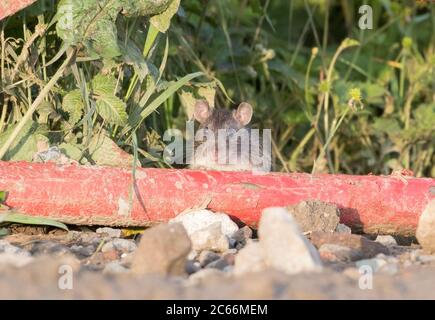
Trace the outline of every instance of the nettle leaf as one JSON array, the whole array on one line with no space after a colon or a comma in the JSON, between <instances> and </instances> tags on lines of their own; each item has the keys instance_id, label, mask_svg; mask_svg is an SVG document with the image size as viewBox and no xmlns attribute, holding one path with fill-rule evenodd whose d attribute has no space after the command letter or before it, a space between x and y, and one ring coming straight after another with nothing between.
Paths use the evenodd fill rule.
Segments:
<instances>
[{"instance_id":1,"label":"nettle leaf","mask_svg":"<svg viewBox=\"0 0 435 320\"><path fill-rule=\"evenodd\" d=\"M66 112L67 112L69 116L69 120L68 121L71 125L75 125L81 118L83 113L84 105L80 90L78 88L67 93L64 97L62 103L62 109Z\"/></svg>"},{"instance_id":2,"label":"nettle leaf","mask_svg":"<svg viewBox=\"0 0 435 320\"><path fill-rule=\"evenodd\" d=\"M74 45L81 43L86 47L90 54L96 54L102 57L109 58L119 56L121 53L118 46L117 31L115 23L119 10L119 4L117 0L85 0L81 1L69 0L61 0L58 5L57 13L58 19L56 27L58 36L64 40L67 44Z\"/></svg>"},{"instance_id":3,"label":"nettle leaf","mask_svg":"<svg viewBox=\"0 0 435 320\"><path fill-rule=\"evenodd\" d=\"M47 133L44 127L33 121L28 121L20 131L18 135L5 155L3 160L9 161L7 160L20 161L20 160L27 161L31 161L34 153L38 151L37 145L40 140L44 141L48 141L48 139L45 135ZM11 126L4 132L0 136L0 145L3 145L15 128L16 124Z\"/></svg>"},{"instance_id":4,"label":"nettle leaf","mask_svg":"<svg viewBox=\"0 0 435 320\"><path fill-rule=\"evenodd\" d=\"M125 110L126 106L124 102L120 99L115 96L105 95L101 95L96 99L97 110L98 114L110 124L122 125L126 123L128 117Z\"/></svg>"},{"instance_id":5,"label":"nettle leaf","mask_svg":"<svg viewBox=\"0 0 435 320\"><path fill-rule=\"evenodd\" d=\"M129 168L133 165L134 157L130 154L121 149L108 135L104 133L102 134L93 136L89 145L89 153L93 161L98 165L110 166L123 167ZM140 166L139 161L136 165Z\"/></svg>"},{"instance_id":6,"label":"nettle leaf","mask_svg":"<svg viewBox=\"0 0 435 320\"><path fill-rule=\"evenodd\" d=\"M161 32L164 33L167 31L170 25L171 18L177 13L180 4L180 0L174 0L169 6L166 10L161 13L150 18L150 23L157 29Z\"/></svg>"},{"instance_id":7,"label":"nettle leaf","mask_svg":"<svg viewBox=\"0 0 435 320\"><path fill-rule=\"evenodd\" d=\"M99 74L95 76L91 82L93 92L96 94L104 95L108 95L110 94L114 95L115 93L117 81L116 80L113 76Z\"/></svg>"},{"instance_id":8,"label":"nettle leaf","mask_svg":"<svg viewBox=\"0 0 435 320\"><path fill-rule=\"evenodd\" d=\"M180 0L83 0L79 1L75 0L60 0L57 10L57 15L58 21L56 27L58 36L62 39L69 45L77 45L80 43L84 45L91 56L99 56L105 58L112 58L120 56L122 53L118 39L118 31L116 25L116 20L119 13L132 17L150 15L162 14L162 16L154 19L162 30L169 26L169 20L177 10Z\"/></svg>"},{"instance_id":9,"label":"nettle leaf","mask_svg":"<svg viewBox=\"0 0 435 320\"><path fill-rule=\"evenodd\" d=\"M98 74L100 75L95 76L91 83L92 89L93 94L96 101L97 111L99 115L109 123L112 124L122 125L126 123L127 120L126 105L122 100L115 96L116 85L116 81L115 77Z\"/></svg>"}]
</instances>

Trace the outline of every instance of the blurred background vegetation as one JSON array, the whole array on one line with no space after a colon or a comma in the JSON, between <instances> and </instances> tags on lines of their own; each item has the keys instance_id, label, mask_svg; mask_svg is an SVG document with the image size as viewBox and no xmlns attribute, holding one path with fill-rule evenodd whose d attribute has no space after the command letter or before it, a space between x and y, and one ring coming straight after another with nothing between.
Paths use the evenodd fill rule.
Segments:
<instances>
[{"instance_id":1,"label":"blurred background vegetation","mask_svg":"<svg viewBox=\"0 0 435 320\"><path fill-rule=\"evenodd\" d=\"M290 172L295 171L358 174L389 174L394 170L409 169L417 176L435 176L435 5L422 1L295 0L291 1L249 0L182 0L157 0L159 8L147 8L147 1L112 0L61 0L58 6L49 1L40 0L36 4L1 22L0 155L4 160L28 160L44 145L57 146L71 158L83 163L130 166L133 162L146 166L169 167L162 159L163 133L170 128L184 129L186 120L190 117L195 99L204 98L217 107L232 108L242 101L247 101L254 106L254 128L272 128L274 171ZM373 30L362 30L358 27L359 7L368 3L373 9ZM62 7L73 3L75 16L81 16L71 25L65 25Z\"/></svg>"}]
</instances>

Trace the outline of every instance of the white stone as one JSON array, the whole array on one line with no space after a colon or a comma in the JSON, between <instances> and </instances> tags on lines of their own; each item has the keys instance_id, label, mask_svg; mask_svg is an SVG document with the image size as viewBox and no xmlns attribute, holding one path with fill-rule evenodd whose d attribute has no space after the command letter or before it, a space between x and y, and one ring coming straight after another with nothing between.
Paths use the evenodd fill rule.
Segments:
<instances>
[{"instance_id":1,"label":"white stone","mask_svg":"<svg viewBox=\"0 0 435 320\"><path fill-rule=\"evenodd\" d=\"M239 229L236 223L231 220L229 216L223 213L215 213L209 210L202 209L200 210L194 210L182 213L177 216L169 221L171 223L178 222L182 223L187 232L189 236L193 233L197 231L208 227L220 221L221 233L229 237L235 232Z\"/></svg>"},{"instance_id":2,"label":"white stone","mask_svg":"<svg viewBox=\"0 0 435 320\"><path fill-rule=\"evenodd\" d=\"M265 259L267 265L290 274L294 274L302 272L319 272L322 268L322 263L318 252L314 247L302 233L296 221L285 208L275 207L264 209L259 224L259 237Z\"/></svg>"},{"instance_id":3,"label":"white stone","mask_svg":"<svg viewBox=\"0 0 435 320\"><path fill-rule=\"evenodd\" d=\"M221 222L216 222L215 224L209 225L203 229L197 230L189 235L189 237L192 243L192 249L198 251L208 250L220 252L223 252L229 249L229 243L228 239L226 235L222 233Z\"/></svg>"},{"instance_id":4,"label":"white stone","mask_svg":"<svg viewBox=\"0 0 435 320\"><path fill-rule=\"evenodd\" d=\"M386 246L396 246L397 244L397 243L394 237L390 235L378 235L375 241L382 244Z\"/></svg>"},{"instance_id":5,"label":"white stone","mask_svg":"<svg viewBox=\"0 0 435 320\"><path fill-rule=\"evenodd\" d=\"M435 253L435 199L432 199L428 204L421 215L418 224L416 232L416 236L418 241L425 251L432 253Z\"/></svg>"}]
</instances>

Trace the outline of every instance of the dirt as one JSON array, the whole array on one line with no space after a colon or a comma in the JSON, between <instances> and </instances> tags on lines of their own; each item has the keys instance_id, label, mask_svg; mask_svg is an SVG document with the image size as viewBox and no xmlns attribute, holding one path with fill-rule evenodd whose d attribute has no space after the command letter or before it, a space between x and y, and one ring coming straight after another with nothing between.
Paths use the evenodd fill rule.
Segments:
<instances>
[{"instance_id":1,"label":"dirt","mask_svg":"<svg viewBox=\"0 0 435 320\"><path fill-rule=\"evenodd\" d=\"M261 271L236 276L230 270L237 252L236 248L230 253L217 254L224 263L224 270L215 269L211 266L199 266L199 270L179 276L151 274L138 275L130 271L131 261L135 252L123 252L118 248L102 252L101 248L113 239L92 230L64 232L38 228L27 227L25 233L16 233L0 239L30 254L33 260L24 266L18 267L0 262L0 298L7 299L130 299L283 299L435 299L435 292L432 287L435 280L435 256L426 255L418 245L405 246L397 245L388 248L387 253L384 246L359 235L316 235L315 245L319 246L322 242L335 242L367 254L365 246L362 250L359 245L370 243L375 249L370 249L368 257L379 257L377 259L393 259L397 269L383 270L374 273L372 280L366 282L355 262L343 261L329 261L324 257L324 270L319 273L302 273L292 276L270 268ZM71 287L62 287L65 266L71 270L72 278ZM218 265L216 256L210 264ZM139 239L126 239L137 244ZM376 248L383 248L377 254ZM245 231L249 235L253 234Z\"/></svg>"}]
</instances>

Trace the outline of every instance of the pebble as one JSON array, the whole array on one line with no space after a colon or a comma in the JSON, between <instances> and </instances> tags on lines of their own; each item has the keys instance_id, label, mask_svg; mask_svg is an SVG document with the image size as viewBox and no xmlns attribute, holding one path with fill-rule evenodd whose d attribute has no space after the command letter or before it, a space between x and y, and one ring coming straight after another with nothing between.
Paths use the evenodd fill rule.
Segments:
<instances>
[{"instance_id":1,"label":"pebble","mask_svg":"<svg viewBox=\"0 0 435 320\"><path fill-rule=\"evenodd\" d=\"M416 237L418 241L422 247L425 251L431 253L435 253L435 199L432 199L428 204L421 215L418 224L416 232Z\"/></svg>"},{"instance_id":2,"label":"pebble","mask_svg":"<svg viewBox=\"0 0 435 320\"><path fill-rule=\"evenodd\" d=\"M108 237L115 238L120 238L121 236L121 229L117 229L108 227L101 227L103 228L98 228L96 231L97 234L107 235Z\"/></svg>"},{"instance_id":3,"label":"pebble","mask_svg":"<svg viewBox=\"0 0 435 320\"><path fill-rule=\"evenodd\" d=\"M139 245L135 253L131 266L133 273L142 275L147 274L175 275L177 276L186 274L186 259L191 250L191 242L182 224L178 223L162 224L145 230L142 235Z\"/></svg>"},{"instance_id":4,"label":"pebble","mask_svg":"<svg viewBox=\"0 0 435 320\"><path fill-rule=\"evenodd\" d=\"M189 235L190 239L192 243L192 248L197 251L209 250L212 251L223 252L229 249L230 245L228 237L224 234L222 232L220 221L201 229L197 230Z\"/></svg>"},{"instance_id":5,"label":"pebble","mask_svg":"<svg viewBox=\"0 0 435 320\"><path fill-rule=\"evenodd\" d=\"M351 233L351 228L344 224L340 223L336 226L335 232L340 233L352 234Z\"/></svg>"},{"instance_id":6,"label":"pebble","mask_svg":"<svg viewBox=\"0 0 435 320\"><path fill-rule=\"evenodd\" d=\"M300 229L304 232L320 231L325 232L334 232L339 224L340 216L340 212L336 205L317 200L310 200L306 201L303 201L294 206L289 206L288 210L299 225Z\"/></svg>"},{"instance_id":7,"label":"pebble","mask_svg":"<svg viewBox=\"0 0 435 320\"><path fill-rule=\"evenodd\" d=\"M312 244L308 241L302 233L296 221L292 216L285 208L274 207L263 210L259 225L259 234L260 244L263 248L262 252L265 258L266 264L269 266L290 274L294 274L302 272L317 272L322 270L322 263L319 254Z\"/></svg>"},{"instance_id":8,"label":"pebble","mask_svg":"<svg viewBox=\"0 0 435 320\"><path fill-rule=\"evenodd\" d=\"M102 252L107 252L113 250L115 250L121 252L132 252L136 250L137 246L134 240L116 238L112 240L111 240L103 245L101 249Z\"/></svg>"},{"instance_id":9,"label":"pebble","mask_svg":"<svg viewBox=\"0 0 435 320\"><path fill-rule=\"evenodd\" d=\"M393 236L389 235L378 235L375 241L382 244L383 245L388 247L393 246L397 246L397 242Z\"/></svg>"},{"instance_id":10,"label":"pebble","mask_svg":"<svg viewBox=\"0 0 435 320\"><path fill-rule=\"evenodd\" d=\"M239 229L236 223L231 220L229 216L223 213L216 213L205 209L200 210L194 210L182 213L177 216L169 221L169 223L173 223L178 222L182 223L186 231L189 236L195 232L208 227L217 223L220 223L221 233L229 237L235 233Z\"/></svg>"},{"instance_id":11,"label":"pebble","mask_svg":"<svg viewBox=\"0 0 435 320\"><path fill-rule=\"evenodd\" d=\"M199 262L201 267L204 267L210 263L220 258L220 255L212 251L206 250L201 252L198 258L198 262Z\"/></svg>"}]
</instances>

